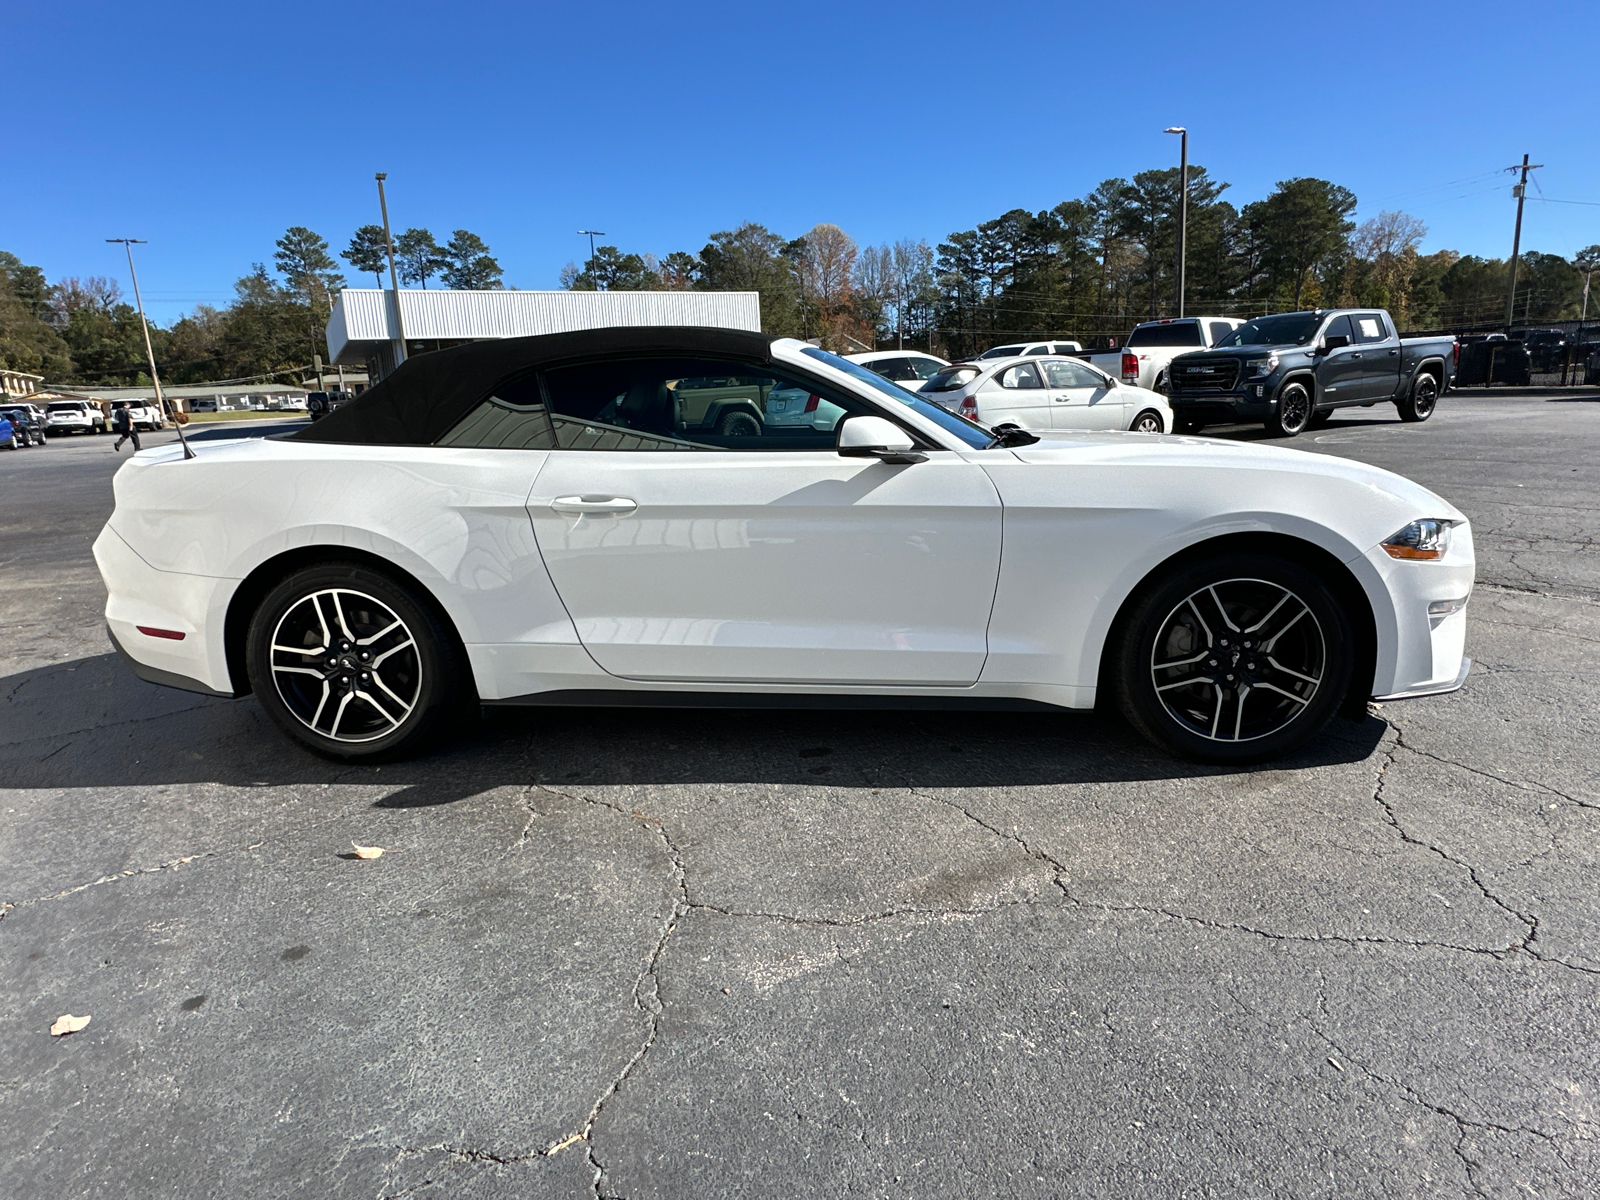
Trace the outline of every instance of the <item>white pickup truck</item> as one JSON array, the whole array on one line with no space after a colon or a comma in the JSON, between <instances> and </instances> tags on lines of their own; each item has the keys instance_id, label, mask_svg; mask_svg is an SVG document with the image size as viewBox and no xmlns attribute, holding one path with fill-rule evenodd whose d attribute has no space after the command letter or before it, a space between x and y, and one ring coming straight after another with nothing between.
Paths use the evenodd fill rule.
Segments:
<instances>
[{"instance_id":1,"label":"white pickup truck","mask_svg":"<svg viewBox=\"0 0 1600 1200\"><path fill-rule=\"evenodd\" d=\"M1212 348L1242 322L1229 318L1201 316L1165 319L1146 322L1136 326L1122 349L1082 353L1075 355L1124 383L1166 394L1168 390L1167 366L1177 356L1196 350Z\"/></svg>"}]
</instances>

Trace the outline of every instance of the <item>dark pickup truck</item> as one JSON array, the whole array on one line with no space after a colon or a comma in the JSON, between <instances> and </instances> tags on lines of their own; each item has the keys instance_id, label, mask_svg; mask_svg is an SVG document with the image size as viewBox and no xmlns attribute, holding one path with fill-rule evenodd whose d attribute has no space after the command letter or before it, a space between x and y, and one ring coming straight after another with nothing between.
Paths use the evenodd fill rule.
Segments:
<instances>
[{"instance_id":1,"label":"dark pickup truck","mask_svg":"<svg viewBox=\"0 0 1600 1200\"><path fill-rule=\"evenodd\" d=\"M1287 313L1261 317L1243 324L1211 349L1179 356L1169 365L1169 398L1178 432L1192 432L1208 424L1260 421L1274 435L1289 437L1322 423L1335 408L1395 403L1403 421L1426 421L1454 380L1459 347L1452 337L1398 338L1387 311L1351 309Z\"/></svg>"}]
</instances>

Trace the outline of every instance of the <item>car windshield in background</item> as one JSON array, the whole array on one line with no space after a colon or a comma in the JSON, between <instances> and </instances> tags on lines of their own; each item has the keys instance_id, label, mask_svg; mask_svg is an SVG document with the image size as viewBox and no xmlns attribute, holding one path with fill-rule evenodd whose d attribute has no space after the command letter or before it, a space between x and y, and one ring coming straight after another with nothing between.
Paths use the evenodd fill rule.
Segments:
<instances>
[{"instance_id":1,"label":"car windshield in background","mask_svg":"<svg viewBox=\"0 0 1600 1200\"><path fill-rule=\"evenodd\" d=\"M1204 345L1198 321L1181 321L1167 324L1141 326L1133 331L1126 344L1126 348L1188 346L1198 347Z\"/></svg>"},{"instance_id":2,"label":"car windshield in background","mask_svg":"<svg viewBox=\"0 0 1600 1200\"><path fill-rule=\"evenodd\" d=\"M970 365L954 365L938 371L929 378L924 390L934 392L958 390L974 380L980 373L979 369Z\"/></svg>"},{"instance_id":3,"label":"car windshield in background","mask_svg":"<svg viewBox=\"0 0 1600 1200\"><path fill-rule=\"evenodd\" d=\"M818 348L808 346L802 351L805 355L843 372L882 395L917 412L921 416L932 421L974 448L986 448L993 438L985 428L926 400L906 390L859 364Z\"/></svg>"},{"instance_id":4,"label":"car windshield in background","mask_svg":"<svg viewBox=\"0 0 1600 1200\"><path fill-rule=\"evenodd\" d=\"M1221 348L1251 346L1300 345L1308 344L1322 323L1323 315L1313 312L1276 315L1259 318L1246 323L1218 343Z\"/></svg>"},{"instance_id":5,"label":"car windshield in background","mask_svg":"<svg viewBox=\"0 0 1600 1200\"><path fill-rule=\"evenodd\" d=\"M981 360L1021 356L1024 351L1024 346L1019 344L991 348L977 357Z\"/></svg>"}]
</instances>

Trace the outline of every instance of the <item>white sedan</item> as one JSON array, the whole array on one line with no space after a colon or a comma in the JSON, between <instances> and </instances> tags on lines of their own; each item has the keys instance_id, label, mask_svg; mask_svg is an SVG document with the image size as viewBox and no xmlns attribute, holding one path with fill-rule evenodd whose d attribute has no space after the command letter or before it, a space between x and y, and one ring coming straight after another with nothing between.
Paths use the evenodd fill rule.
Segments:
<instances>
[{"instance_id":1,"label":"white sedan","mask_svg":"<svg viewBox=\"0 0 1600 1200\"><path fill-rule=\"evenodd\" d=\"M1170 432L1173 428L1172 412L1165 397L1156 392L1119 382L1079 359L1052 357L1027 357L956 363L925 383L921 395L945 408L987 426L1009 423L1037 433L1049 430L1130 430L1149 433Z\"/></svg>"},{"instance_id":2,"label":"white sedan","mask_svg":"<svg viewBox=\"0 0 1600 1200\"><path fill-rule=\"evenodd\" d=\"M724 329L602 329L465 345L412 358L382 384L310 427L284 436L144 450L115 475L115 511L95 544L112 641L143 679L231 698L250 693L288 736L320 754L347 760L393 757L435 747L451 719L480 705L641 704L1018 707L1083 710L1104 699L1170 752L1235 763L1283 754L1314 736L1337 710L1362 713L1365 700L1450 691L1465 679L1465 609L1475 573L1471 530L1457 508L1410 481L1364 464L1274 447L1181 438L985 429L927 402L858 365L798 341ZM674 388L707 377L759 392L802 390L837 409L835 422L728 432L687 420Z\"/></svg>"}]
</instances>

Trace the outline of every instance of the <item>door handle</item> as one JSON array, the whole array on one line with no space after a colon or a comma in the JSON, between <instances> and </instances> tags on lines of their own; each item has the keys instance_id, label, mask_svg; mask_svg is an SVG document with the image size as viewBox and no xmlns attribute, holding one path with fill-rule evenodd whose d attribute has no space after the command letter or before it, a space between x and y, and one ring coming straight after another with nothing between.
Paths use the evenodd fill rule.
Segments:
<instances>
[{"instance_id":1,"label":"door handle","mask_svg":"<svg viewBox=\"0 0 1600 1200\"><path fill-rule=\"evenodd\" d=\"M1359 360L1362 356L1360 352L1350 354L1350 358L1354 360Z\"/></svg>"},{"instance_id":2,"label":"door handle","mask_svg":"<svg viewBox=\"0 0 1600 1200\"><path fill-rule=\"evenodd\" d=\"M587 514L606 514L623 515L636 511L637 503L631 499L611 496L584 495L558 497L552 500L548 506L557 513L580 515Z\"/></svg>"},{"instance_id":3,"label":"door handle","mask_svg":"<svg viewBox=\"0 0 1600 1200\"><path fill-rule=\"evenodd\" d=\"M1398 356L1398 349L1391 349L1387 352L1389 356Z\"/></svg>"}]
</instances>

